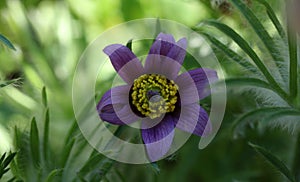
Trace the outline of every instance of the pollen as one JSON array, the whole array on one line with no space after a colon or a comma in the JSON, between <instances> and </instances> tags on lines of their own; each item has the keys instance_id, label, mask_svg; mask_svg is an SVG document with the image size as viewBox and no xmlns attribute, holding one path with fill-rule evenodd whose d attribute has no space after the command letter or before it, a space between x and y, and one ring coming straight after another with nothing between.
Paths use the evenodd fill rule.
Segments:
<instances>
[{"instance_id":1,"label":"pollen","mask_svg":"<svg viewBox=\"0 0 300 182\"><path fill-rule=\"evenodd\" d=\"M131 101L134 107L143 115L151 118L152 119L159 117L164 114L169 112L173 112L175 108L175 105L178 99L177 95L178 91L178 87L173 80L168 80L165 76L156 74L145 74L134 80L131 90Z\"/></svg>"}]
</instances>

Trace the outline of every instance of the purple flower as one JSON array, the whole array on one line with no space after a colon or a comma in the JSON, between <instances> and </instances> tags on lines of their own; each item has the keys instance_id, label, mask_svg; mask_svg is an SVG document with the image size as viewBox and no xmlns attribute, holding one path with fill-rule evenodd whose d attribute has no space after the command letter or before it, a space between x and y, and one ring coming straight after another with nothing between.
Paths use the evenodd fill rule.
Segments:
<instances>
[{"instance_id":1,"label":"purple flower","mask_svg":"<svg viewBox=\"0 0 300 182\"><path fill-rule=\"evenodd\" d=\"M108 46L103 50L109 57L113 66L120 76L127 84L115 87L105 93L98 104L97 109L101 119L112 124L119 125L130 124L139 120L141 123L141 134L150 161L155 161L161 158L168 152L171 147L174 136L174 129L177 128L196 135L202 136L211 130L208 113L199 105L199 101L210 94L210 89L206 89L210 81L215 81L218 79L216 71L204 68L198 68L178 75L186 54L187 40L183 38L176 42L172 35L160 33L153 44L146 58L144 66L131 50L124 45L114 44Z\"/></svg>"}]
</instances>

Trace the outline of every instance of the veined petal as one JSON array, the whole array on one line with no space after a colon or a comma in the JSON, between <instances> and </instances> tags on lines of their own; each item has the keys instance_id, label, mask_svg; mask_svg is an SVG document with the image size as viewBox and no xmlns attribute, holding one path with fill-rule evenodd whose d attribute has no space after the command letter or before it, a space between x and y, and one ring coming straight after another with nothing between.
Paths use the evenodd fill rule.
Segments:
<instances>
[{"instance_id":1,"label":"veined petal","mask_svg":"<svg viewBox=\"0 0 300 182\"><path fill-rule=\"evenodd\" d=\"M156 118L151 119L150 117L144 117L142 120L141 129L149 129L154 127L164 120L165 119L166 113Z\"/></svg>"},{"instance_id":2,"label":"veined petal","mask_svg":"<svg viewBox=\"0 0 300 182\"><path fill-rule=\"evenodd\" d=\"M147 153L150 160L152 162L156 161L162 158L169 150L171 146L174 136L174 131L176 123L175 118L174 118L170 115L166 115L164 119L158 124L155 126L151 128L146 129L142 129L141 131L144 144L145 144Z\"/></svg>"},{"instance_id":3,"label":"veined petal","mask_svg":"<svg viewBox=\"0 0 300 182\"><path fill-rule=\"evenodd\" d=\"M122 78L125 81L130 84L133 83L134 79L138 77L144 73L144 69L140 61L139 60L131 50L125 46L120 44L113 44L104 48L103 50L109 57L113 66L118 73Z\"/></svg>"},{"instance_id":4,"label":"veined petal","mask_svg":"<svg viewBox=\"0 0 300 182\"><path fill-rule=\"evenodd\" d=\"M146 59L145 65L145 69L147 73L154 72L166 72L165 69L168 72L173 72L170 74L166 74L172 79L174 79L177 75L180 70L182 64L185 57L186 51L186 47L187 43L185 38L181 39L177 42L176 43L172 35L160 33L157 37L155 42L153 44ZM174 65L172 65L173 63L174 61ZM173 71L168 71L171 70Z\"/></svg>"},{"instance_id":5,"label":"veined petal","mask_svg":"<svg viewBox=\"0 0 300 182\"><path fill-rule=\"evenodd\" d=\"M156 38L156 40L167 41L165 42L175 43L175 39L174 38L171 34L159 33Z\"/></svg>"},{"instance_id":6,"label":"veined petal","mask_svg":"<svg viewBox=\"0 0 300 182\"><path fill-rule=\"evenodd\" d=\"M119 86L115 87L110 90L107 91L102 97L100 101L97 106L97 110L101 119L108 122L112 124L121 125L133 123L139 119L139 117L133 113L130 107L129 102L129 94L130 86L126 85L124 86Z\"/></svg>"},{"instance_id":7,"label":"veined petal","mask_svg":"<svg viewBox=\"0 0 300 182\"><path fill-rule=\"evenodd\" d=\"M182 106L181 108L181 114L176 126L178 128L184 131L200 136L204 136L209 134L211 130L211 125L207 112L197 103L189 105Z\"/></svg>"},{"instance_id":8,"label":"veined petal","mask_svg":"<svg viewBox=\"0 0 300 182\"><path fill-rule=\"evenodd\" d=\"M176 44L176 45L173 46L168 53L167 56L168 57L176 61L180 64L182 65L183 62L186 54L187 41L186 38L183 38L179 40ZM178 71L179 73L179 70Z\"/></svg>"},{"instance_id":9,"label":"veined petal","mask_svg":"<svg viewBox=\"0 0 300 182\"><path fill-rule=\"evenodd\" d=\"M160 55L154 54L149 54L147 57L147 59L145 67L145 73L148 74L158 74L166 76L168 79L173 80L178 76L178 73L182 65L168 57Z\"/></svg>"},{"instance_id":10,"label":"veined petal","mask_svg":"<svg viewBox=\"0 0 300 182\"><path fill-rule=\"evenodd\" d=\"M165 56L169 53L170 50L176 43L174 38L171 34L167 34L161 33L156 37L156 41L155 41L150 49L149 54L157 54Z\"/></svg>"},{"instance_id":11,"label":"veined petal","mask_svg":"<svg viewBox=\"0 0 300 182\"><path fill-rule=\"evenodd\" d=\"M181 99L181 101L183 105L198 102L198 100L202 99L209 95L210 95L210 89L208 88L209 84L211 84L218 80L217 72L215 70L204 68L196 68L198 69L191 70L178 76L176 80L175 81L179 87L179 92ZM198 96L196 100L195 97Z\"/></svg>"}]
</instances>

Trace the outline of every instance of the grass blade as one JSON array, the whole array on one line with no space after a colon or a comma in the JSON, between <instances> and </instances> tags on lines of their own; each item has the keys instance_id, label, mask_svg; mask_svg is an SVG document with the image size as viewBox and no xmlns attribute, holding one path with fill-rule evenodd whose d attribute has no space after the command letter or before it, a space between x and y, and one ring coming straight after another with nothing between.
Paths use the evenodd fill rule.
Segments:
<instances>
[{"instance_id":1,"label":"grass blade","mask_svg":"<svg viewBox=\"0 0 300 182\"><path fill-rule=\"evenodd\" d=\"M46 161L48 161L49 150L48 146L49 148L49 132L50 128L49 130L50 120L49 109L47 108L45 116L44 134L43 143L44 159Z\"/></svg>"},{"instance_id":2,"label":"grass blade","mask_svg":"<svg viewBox=\"0 0 300 182\"><path fill-rule=\"evenodd\" d=\"M263 147L253 144L249 142L248 144L252 147L260 154L273 166L279 171L292 182L296 182L295 178L292 174L288 168L283 162L270 152L263 148Z\"/></svg>"},{"instance_id":3,"label":"grass blade","mask_svg":"<svg viewBox=\"0 0 300 182\"><path fill-rule=\"evenodd\" d=\"M226 56L234 61L239 64L247 70L255 74L258 74L258 69L244 58L233 51L221 42L212 36L204 32L199 32L203 35L219 50L223 52Z\"/></svg>"},{"instance_id":4,"label":"grass blade","mask_svg":"<svg viewBox=\"0 0 300 182\"><path fill-rule=\"evenodd\" d=\"M248 7L245 3L240 0L231 0L233 3L240 11L248 21L254 30L265 46L267 48L273 59L274 60L277 67L280 68L284 60L282 56L278 56L279 51L280 52L277 48L275 43L271 37L262 24L256 16ZM285 70L281 69L279 69L281 76L285 75Z\"/></svg>"},{"instance_id":5,"label":"grass blade","mask_svg":"<svg viewBox=\"0 0 300 182\"><path fill-rule=\"evenodd\" d=\"M47 101L47 96L46 87L43 87L42 90L42 102L45 107L47 107L48 106Z\"/></svg>"},{"instance_id":6,"label":"grass blade","mask_svg":"<svg viewBox=\"0 0 300 182\"><path fill-rule=\"evenodd\" d=\"M219 22L211 20L206 20L208 21L204 21L204 23L212 26L218 29L224 33L236 42L243 51L248 54L248 55L253 61L256 65L261 71L265 77L272 86L280 95L284 96L285 100L288 100L288 96L285 92L278 84L270 73L269 71L258 56L246 41L237 33L231 28L228 26Z\"/></svg>"},{"instance_id":7,"label":"grass blade","mask_svg":"<svg viewBox=\"0 0 300 182\"><path fill-rule=\"evenodd\" d=\"M40 151L39 146L40 148L39 141L39 134L36 122L36 120L34 117L31 122L30 139L31 152L32 156L33 162L36 166L38 166L40 161Z\"/></svg>"},{"instance_id":8,"label":"grass blade","mask_svg":"<svg viewBox=\"0 0 300 182\"><path fill-rule=\"evenodd\" d=\"M0 35L0 41L9 48L16 51L15 47L13 45L6 37L1 34Z\"/></svg>"}]
</instances>

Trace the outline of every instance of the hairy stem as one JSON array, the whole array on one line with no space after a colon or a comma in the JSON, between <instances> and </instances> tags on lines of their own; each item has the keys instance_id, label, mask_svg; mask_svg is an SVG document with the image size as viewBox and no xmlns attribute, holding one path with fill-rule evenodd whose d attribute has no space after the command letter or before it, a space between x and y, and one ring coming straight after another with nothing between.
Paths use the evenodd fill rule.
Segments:
<instances>
[{"instance_id":1,"label":"hairy stem","mask_svg":"<svg viewBox=\"0 0 300 182\"><path fill-rule=\"evenodd\" d=\"M295 175L296 180L299 181L300 181L300 133L298 133L296 144L294 156L293 161L292 171Z\"/></svg>"}]
</instances>

